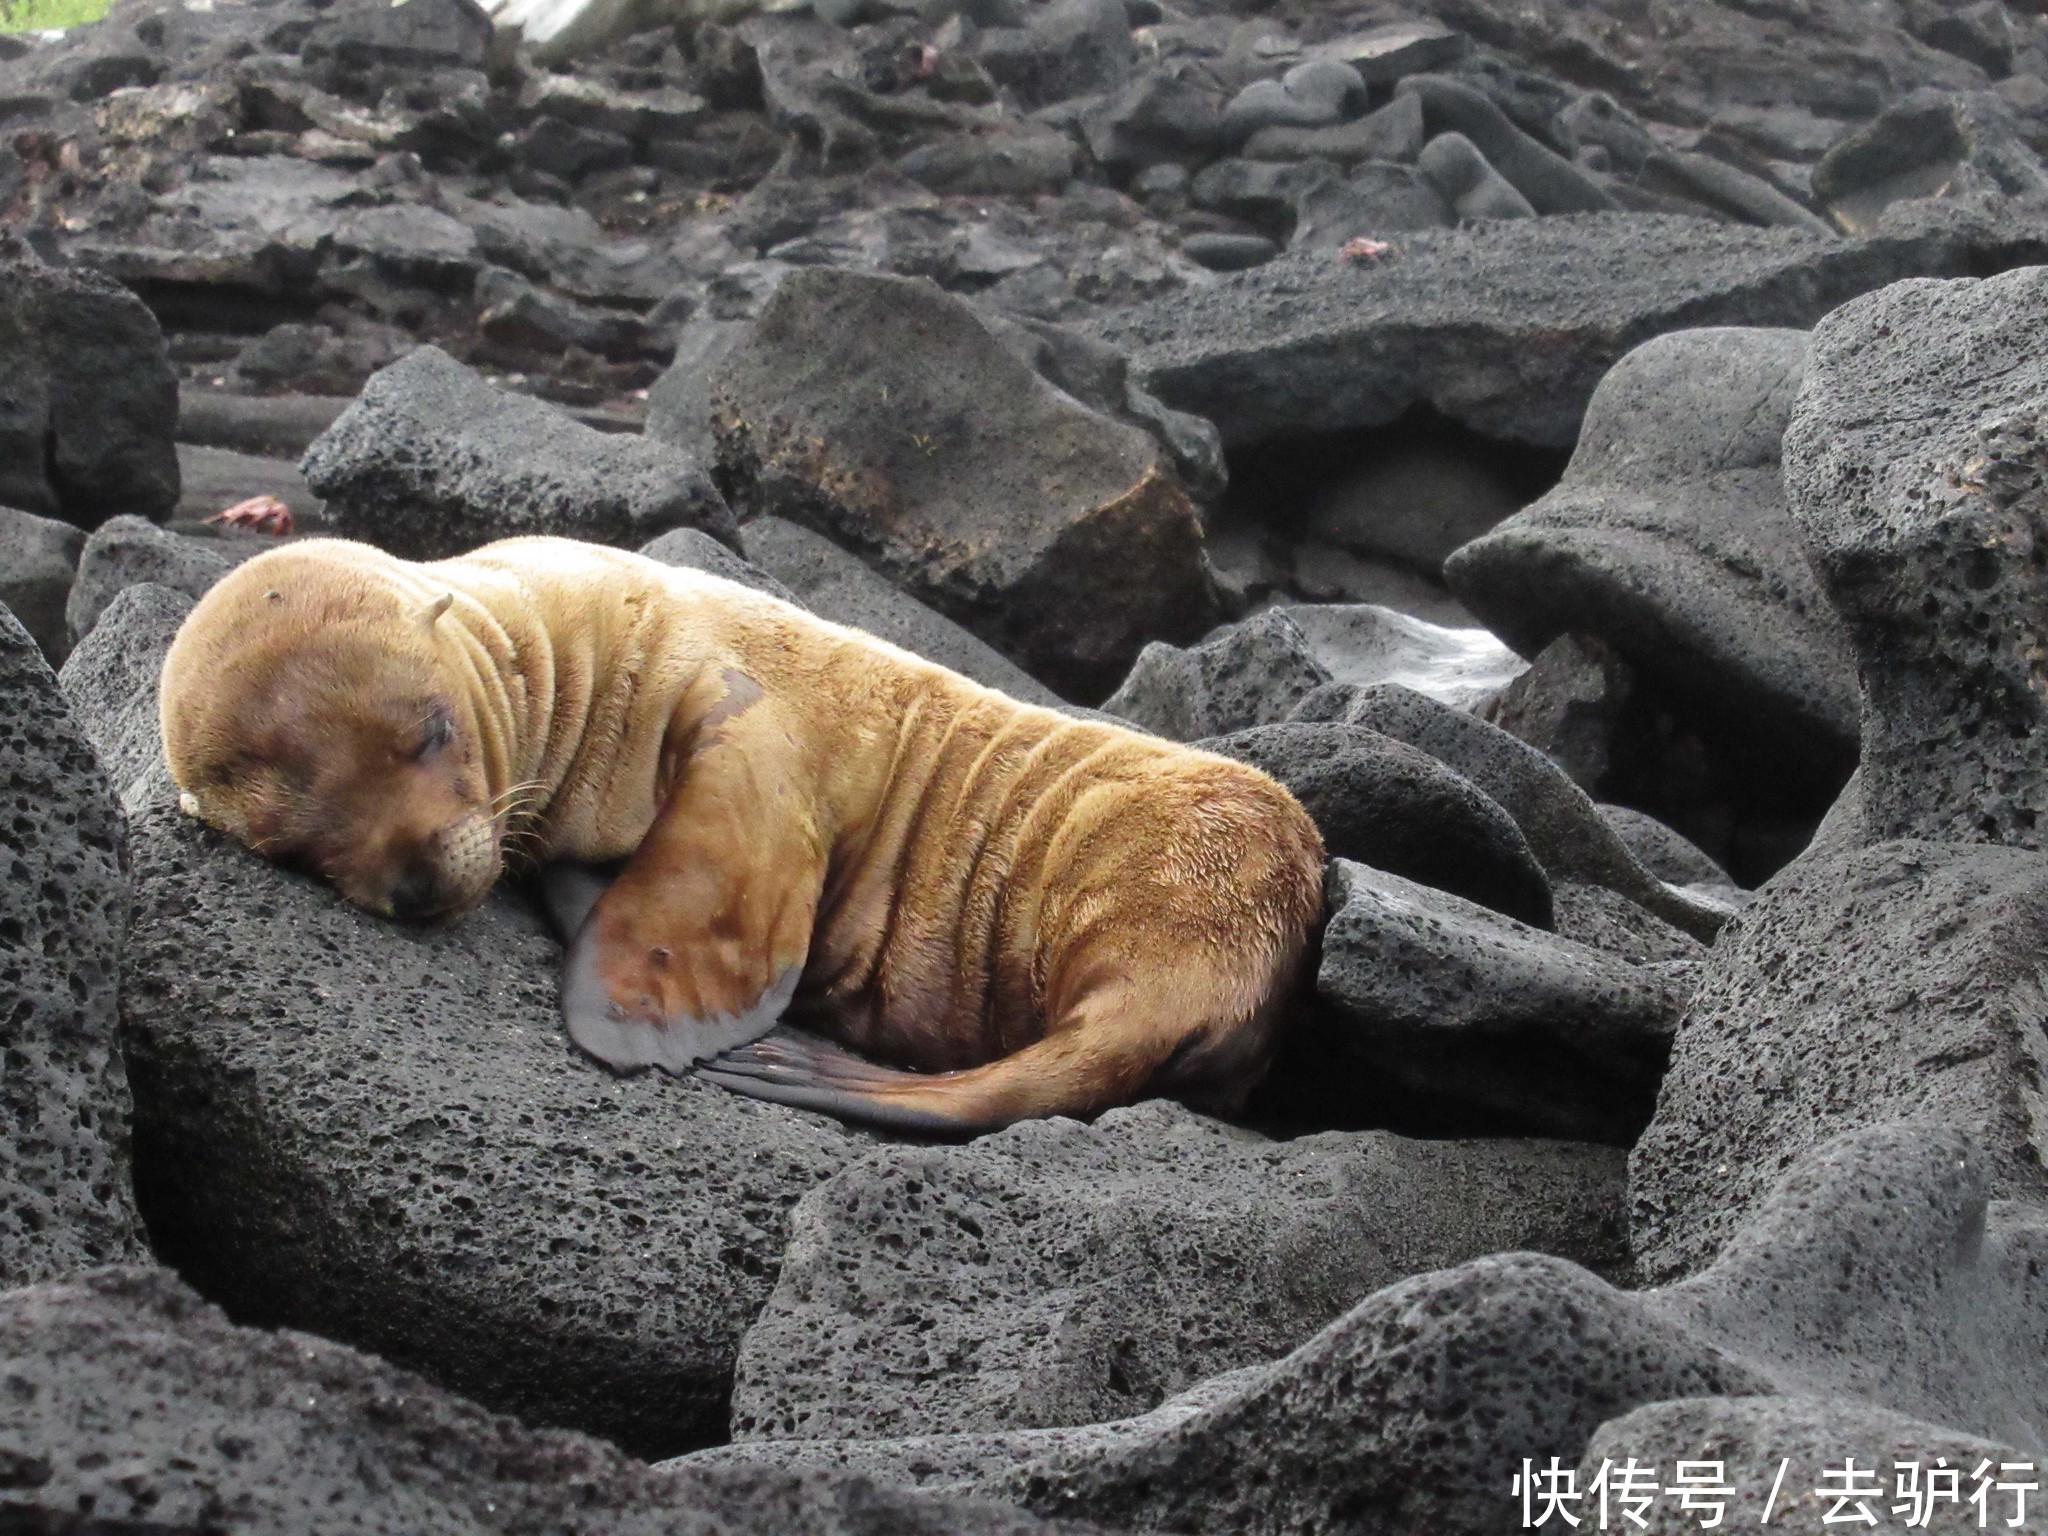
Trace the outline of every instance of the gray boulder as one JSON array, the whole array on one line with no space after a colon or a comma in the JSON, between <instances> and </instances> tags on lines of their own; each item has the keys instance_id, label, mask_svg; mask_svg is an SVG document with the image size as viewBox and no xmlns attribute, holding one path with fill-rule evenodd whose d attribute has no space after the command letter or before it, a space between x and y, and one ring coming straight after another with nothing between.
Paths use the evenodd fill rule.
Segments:
<instances>
[{"instance_id":1,"label":"gray boulder","mask_svg":"<svg viewBox=\"0 0 2048 1536\"><path fill-rule=\"evenodd\" d=\"M731 551L728 547L697 529L676 529L654 539L640 549L640 554L670 565L704 571L800 606L800 601L791 590L773 575Z\"/></svg>"},{"instance_id":2,"label":"gray boulder","mask_svg":"<svg viewBox=\"0 0 2048 1536\"><path fill-rule=\"evenodd\" d=\"M370 542L408 559L439 559L514 534L554 534L634 547L673 527L691 526L728 539L734 530L733 516L697 461L680 449L643 438L601 433L534 399L505 393L433 346L424 346L372 377L356 401L309 449L300 465L312 490L326 500L336 533Z\"/></svg>"},{"instance_id":3,"label":"gray boulder","mask_svg":"<svg viewBox=\"0 0 2048 1536\"><path fill-rule=\"evenodd\" d=\"M122 707L121 678L153 677L165 635L140 587L108 614L89 643L130 653L93 664L106 714L81 702L81 721L109 763L147 765L127 792L135 911L124 963L123 1034L135 1096L140 1196L165 1260L247 1321L307 1328L372 1350L505 1412L600 1433L638 1451L677 1451L721 1434L733 1357L779 1263L789 1206L866 1141L823 1118L749 1101L692 1080L616 1077L571 1051L556 1013L560 951L537 912L508 887L456 924L422 929L379 920L184 817L155 745L154 711Z\"/></svg>"},{"instance_id":4,"label":"gray boulder","mask_svg":"<svg viewBox=\"0 0 2048 1536\"><path fill-rule=\"evenodd\" d=\"M0 604L9 609L35 640L51 666L60 666L71 645L65 621L65 609L86 537L76 525L0 506Z\"/></svg>"},{"instance_id":5,"label":"gray boulder","mask_svg":"<svg viewBox=\"0 0 2048 1536\"><path fill-rule=\"evenodd\" d=\"M1480 166L1492 168L1536 213L1557 214L1609 210L1616 206L1612 196L1582 169L1519 129L1483 90L1465 81L1442 75L1417 74L1404 78L1396 88L1397 94L1416 96L1422 103L1426 130L1432 141L1442 135L1460 135L1472 151ZM1471 217L1515 216L1496 212Z\"/></svg>"},{"instance_id":6,"label":"gray boulder","mask_svg":"<svg viewBox=\"0 0 2048 1536\"><path fill-rule=\"evenodd\" d=\"M1601 639L1567 632L1539 650L1523 672L1474 708L1473 713L1539 750L1591 795L1600 792L1617 760L1617 738L1627 729L1629 707L1636 694L1635 672Z\"/></svg>"},{"instance_id":7,"label":"gray boulder","mask_svg":"<svg viewBox=\"0 0 2048 1536\"><path fill-rule=\"evenodd\" d=\"M1326 58L1306 61L1287 70L1280 79L1252 82L1234 97L1222 113L1222 131L1225 142L1235 151L1260 130L1277 127L1318 128L1337 123L1366 101L1366 83L1355 68L1339 60Z\"/></svg>"},{"instance_id":8,"label":"gray boulder","mask_svg":"<svg viewBox=\"0 0 2048 1536\"><path fill-rule=\"evenodd\" d=\"M2033 465L2047 424L2048 362L2028 340L2048 319L2048 269L2031 267L1980 281L1903 283L1844 307L1815 330L1805 385L1784 442L1785 490L1822 584L1847 627L1863 686L1861 792L1871 836L1995 841L2038 847L2048 794L2048 706L2037 633L2045 583L2033 550L2045 499Z\"/></svg>"},{"instance_id":9,"label":"gray boulder","mask_svg":"<svg viewBox=\"0 0 2048 1536\"><path fill-rule=\"evenodd\" d=\"M1926 90L1911 93L1834 145L1812 170L1814 196L1841 227L1855 233L1869 231L1893 202L1933 196L2048 199L2048 172L2025 141L2010 108L1997 93Z\"/></svg>"},{"instance_id":10,"label":"gray boulder","mask_svg":"<svg viewBox=\"0 0 2048 1536\"><path fill-rule=\"evenodd\" d=\"M1117 178L1130 178L1149 166L1171 164L1197 167L1215 157L1222 147L1221 118L1222 99L1214 88L1187 74L1154 68L1145 70L1129 86L1085 113L1080 123L1086 141L1097 162Z\"/></svg>"},{"instance_id":11,"label":"gray boulder","mask_svg":"<svg viewBox=\"0 0 2048 1536\"><path fill-rule=\"evenodd\" d=\"M1095 1426L877 1440L750 1442L701 1454L691 1464L851 1468L932 1488L1004 1496L1038 1512L1084 1516L1127 1528L1241 1534L1343 1529L1375 1536L1406 1536L1418 1530L1502 1533L1525 1529L1513 1478L1525 1461L1577 1468L1606 1426L1649 1406L1751 1399L1790 1429L1802 1400L1827 1397L1850 1429L1889 1411L1947 1427L1947 1446L1978 1438L2040 1454L2044 1386L2037 1362L2048 1305L2038 1278L2048 1247L2048 1221L2041 1209L1986 1203L1983 1166L1966 1137L1905 1126L1835 1138L1803 1161L1709 1272L1663 1291L1620 1292L1570 1263L1529 1254L1495 1255L1389 1286L1283 1359L1210 1380L1144 1416Z\"/></svg>"},{"instance_id":12,"label":"gray boulder","mask_svg":"<svg viewBox=\"0 0 2048 1536\"><path fill-rule=\"evenodd\" d=\"M715 462L716 443L711 424L711 378L720 363L749 332L748 321L695 316L680 332L669 366L649 389L644 431L648 438L682 449L704 463Z\"/></svg>"},{"instance_id":13,"label":"gray boulder","mask_svg":"<svg viewBox=\"0 0 2048 1536\"><path fill-rule=\"evenodd\" d=\"M1389 1125L1426 1134L1531 1134L1628 1144L1647 1122L1692 978L1685 972L1633 964L1573 940L1536 929L1457 897L1363 865L1336 860L1327 879L1329 916L1316 983L1321 1008L1290 1032L1263 1097L1271 1112L1294 1124Z\"/></svg>"},{"instance_id":14,"label":"gray boulder","mask_svg":"<svg viewBox=\"0 0 2048 1536\"><path fill-rule=\"evenodd\" d=\"M1449 557L1443 574L1462 602L1523 654L1533 656L1566 632L1596 636L1732 753L1764 761L1777 779L1808 783L1823 806L1853 766L1858 727L1856 668L1845 633L1809 568L1797 525L1785 508L1779 448L1805 371L1807 336L1797 331L1714 328L1658 336L1624 357L1595 390L1571 464L1556 489Z\"/></svg>"},{"instance_id":15,"label":"gray boulder","mask_svg":"<svg viewBox=\"0 0 2048 1536\"><path fill-rule=\"evenodd\" d=\"M793 1217L790 1253L768 1306L745 1339L735 1384L733 1425L737 1440L847 1439L1088 1424L1140 1414L1203 1379L1282 1356L1377 1289L1409 1275L1505 1249L1552 1253L1612 1274L1626 1259L1615 1239L1616 1150L1545 1142L1417 1142L1374 1131L1273 1142L1160 1101L1108 1112L1092 1127L1065 1120L1027 1122L964 1147L895 1150L859 1161L805 1198Z\"/></svg>"},{"instance_id":16,"label":"gray boulder","mask_svg":"<svg viewBox=\"0 0 2048 1536\"><path fill-rule=\"evenodd\" d=\"M751 514L781 514L825 533L1065 694L1098 697L1111 687L1148 638L1187 639L1204 631L1217 612L1193 505L1152 436L1087 409L1040 379L1001 344L968 305L921 281L809 267L787 277L747 337L717 368L712 392L721 471Z\"/></svg>"},{"instance_id":17,"label":"gray boulder","mask_svg":"<svg viewBox=\"0 0 2048 1536\"><path fill-rule=\"evenodd\" d=\"M1423 751L1363 727L1337 723L1285 723L1260 726L1196 743L1202 748L1252 764L1283 782L1315 819L1330 857L1354 861L1457 895L1538 928L1552 927L1551 890L1546 876L1511 817L1472 784Z\"/></svg>"},{"instance_id":18,"label":"gray boulder","mask_svg":"<svg viewBox=\"0 0 2048 1536\"><path fill-rule=\"evenodd\" d=\"M1705 852L1681 834L1640 810L1620 805L1601 804L1596 807L1602 818L1646 868L1666 883L1683 886L1724 886L1732 884L1726 871Z\"/></svg>"},{"instance_id":19,"label":"gray boulder","mask_svg":"<svg viewBox=\"0 0 2048 1536\"><path fill-rule=\"evenodd\" d=\"M161 659L196 600L189 594L147 581L121 590L106 607L107 630L95 627L69 655L58 679L73 712L89 732L95 755L125 812L141 808L160 773L161 753L157 700Z\"/></svg>"},{"instance_id":20,"label":"gray boulder","mask_svg":"<svg viewBox=\"0 0 2048 1536\"><path fill-rule=\"evenodd\" d=\"M47 268L14 237L0 234L0 374L8 383L0 404L0 504L90 528L118 513L164 518L179 499L179 474L173 441L178 389L157 320L140 299L110 278L79 267Z\"/></svg>"},{"instance_id":21,"label":"gray boulder","mask_svg":"<svg viewBox=\"0 0 2048 1536\"><path fill-rule=\"evenodd\" d=\"M1101 710L1154 734L1181 741L1216 736L1286 719L1300 702L1332 677L1286 609L1273 609L1220 629L1187 649L1156 640L1147 645L1116 692L1103 702Z\"/></svg>"},{"instance_id":22,"label":"gray boulder","mask_svg":"<svg viewBox=\"0 0 2048 1536\"><path fill-rule=\"evenodd\" d=\"M1398 97L1384 106L1353 121L1312 128L1285 126L1264 127L1256 132L1236 151L1246 159L1279 161L1322 159L1350 168L1366 161L1413 163L1424 141L1423 115L1419 98Z\"/></svg>"},{"instance_id":23,"label":"gray boulder","mask_svg":"<svg viewBox=\"0 0 2048 1536\"><path fill-rule=\"evenodd\" d=\"M1838 1131L1908 1120L1952 1127L1983 1147L1992 1191L2000 1196L2048 1196L2048 1141L2028 1087L2048 1074L2048 1033L2042 1025L2037 956L2048 939L2048 856L2015 849L1905 841L1807 859L1771 883L1712 952L1690 1007L1652 1120L1633 1156L1631 1193L1636 1250L1646 1275L1666 1279L1704 1265L1799 1156Z\"/></svg>"},{"instance_id":24,"label":"gray boulder","mask_svg":"<svg viewBox=\"0 0 2048 1536\"><path fill-rule=\"evenodd\" d=\"M1407 231L1448 227L1457 221L1444 196L1412 166L1369 158L1353 168L1343 180L1325 179L1310 187L1296 199L1294 228L1288 248L1336 253L1359 238L1380 240Z\"/></svg>"},{"instance_id":25,"label":"gray boulder","mask_svg":"<svg viewBox=\"0 0 2048 1536\"><path fill-rule=\"evenodd\" d=\"M1338 684L1318 691L1302 701L1291 718L1304 721L1337 720L1370 727L1432 754L1472 782L1513 816L1551 879L1606 886L1695 937L1711 940L1727 917L1729 910L1668 886L1643 866L1601 817L1593 801L1555 763L1505 731L1396 683L1366 686Z\"/></svg>"},{"instance_id":26,"label":"gray boulder","mask_svg":"<svg viewBox=\"0 0 2048 1536\"><path fill-rule=\"evenodd\" d=\"M1114 311L1090 322L1091 329L1129 354L1142 381L1167 404L1211 419L1229 447L1395 421L1421 403L1488 436L1569 448L1595 386L1617 360L1654 334L1709 325L1807 327L1852 297L1906 276L1962 274L2048 258L2048 234L2019 218L1915 204L1866 239L1848 240L1649 214L1605 214L1493 222L1458 231L1411 231L1379 260L1339 261L1323 250L1294 251L1253 271Z\"/></svg>"},{"instance_id":27,"label":"gray boulder","mask_svg":"<svg viewBox=\"0 0 2048 1536\"><path fill-rule=\"evenodd\" d=\"M907 594L821 534L774 516L754 518L741 531L749 561L788 588L792 599L822 617L863 630L1022 701L1056 708L1062 704L1058 696L973 634Z\"/></svg>"},{"instance_id":28,"label":"gray boulder","mask_svg":"<svg viewBox=\"0 0 2048 1536\"><path fill-rule=\"evenodd\" d=\"M1442 198L1458 221L1491 220L1536 217L1536 211L1527 198L1502 176L1464 134L1446 131L1429 140L1417 157L1417 171Z\"/></svg>"},{"instance_id":29,"label":"gray boulder","mask_svg":"<svg viewBox=\"0 0 2048 1536\"><path fill-rule=\"evenodd\" d=\"M65 620L73 645L90 634L106 607L125 589L148 582L198 599L239 562L215 543L173 533L137 516L122 516L107 520L85 541L66 603Z\"/></svg>"},{"instance_id":30,"label":"gray boulder","mask_svg":"<svg viewBox=\"0 0 2048 1536\"><path fill-rule=\"evenodd\" d=\"M164 1269L113 1269L0 1293L0 1344L13 1386L0 1408L8 1475L0 1493L0 1522L20 1531L289 1531L312 1536L449 1536L541 1529L567 1536L916 1536L1053 1536L1054 1528L1009 1508L876 1487L861 1478L740 1468L655 1472L597 1440L496 1416L376 1357L310 1334L235 1326Z\"/></svg>"},{"instance_id":31,"label":"gray boulder","mask_svg":"<svg viewBox=\"0 0 2048 1536\"><path fill-rule=\"evenodd\" d=\"M118 981L130 890L122 816L93 752L33 639L0 607L0 814L7 826L4 884L0 882L0 1043L7 1063L0 1087L0 1286L22 1285L98 1264L130 1261L146 1252L132 1193L129 1163L129 1092L118 1041Z\"/></svg>"},{"instance_id":32,"label":"gray boulder","mask_svg":"<svg viewBox=\"0 0 2048 1536\"><path fill-rule=\"evenodd\" d=\"M1316 535L1352 551L1390 559L1432 578L1440 577L1445 559L1456 549L1491 530L1527 501L1506 478L1483 463L1470 448L1426 441L1376 451L1317 489L1309 499L1305 526Z\"/></svg>"}]
</instances>

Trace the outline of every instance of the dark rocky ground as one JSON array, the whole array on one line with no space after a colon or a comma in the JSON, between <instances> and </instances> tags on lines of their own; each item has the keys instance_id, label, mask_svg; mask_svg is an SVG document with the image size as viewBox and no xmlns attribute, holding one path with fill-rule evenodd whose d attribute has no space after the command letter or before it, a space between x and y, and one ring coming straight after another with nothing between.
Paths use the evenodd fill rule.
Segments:
<instances>
[{"instance_id":1,"label":"dark rocky ground","mask_svg":"<svg viewBox=\"0 0 2048 1536\"><path fill-rule=\"evenodd\" d=\"M2002 0L1363 0L833 0L593 8L577 32L499 31L467 0L130 0L62 38L0 35L0 1113L0 1529L34 1531L1505 1532L1524 1528L1516 1472L1718 1460L1733 1524L1830 1531L1829 1468L1880 1467L1892 1524L1894 1462L1961 1470L1923 1529L2048 1529L2048 1501L2019 1488L2048 1458L2048 575L2048 19ZM570 1053L555 1017L556 946L521 889L441 929L379 922L180 817L156 741L155 670L190 602L273 537L202 520L258 493L325 530L426 559L513 531L572 533L743 579L1028 699L1105 712L1255 762L1295 788L1333 853L1316 985L1242 1125L1157 1103L940 1146L888 1139L686 1081L618 1079ZM1674 1485L1638 1529L1701 1529Z\"/></svg>"}]
</instances>

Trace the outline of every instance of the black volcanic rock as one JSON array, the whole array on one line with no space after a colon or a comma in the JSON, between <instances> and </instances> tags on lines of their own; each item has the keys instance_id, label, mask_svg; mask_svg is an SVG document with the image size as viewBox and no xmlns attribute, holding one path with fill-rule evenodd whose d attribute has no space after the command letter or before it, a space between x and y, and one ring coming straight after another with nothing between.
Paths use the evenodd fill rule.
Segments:
<instances>
[{"instance_id":1,"label":"black volcanic rock","mask_svg":"<svg viewBox=\"0 0 2048 1536\"><path fill-rule=\"evenodd\" d=\"M11 237L0 237L0 445L0 504L90 527L123 512L162 520L179 500L179 473L173 443L178 390L157 320L135 295L95 271L47 268Z\"/></svg>"},{"instance_id":2,"label":"black volcanic rock","mask_svg":"<svg viewBox=\"0 0 2048 1536\"><path fill-rule=\"evenodd\" d=\"M2047 585L2037 552L2048 501L2043 462L2048 459L2048 362L2030 340L2048 319L2048 269L2034 267L1979 281L1903 283L1845 306L1815 330L1806 384L1784 441L1786 496L1824 588L1847 628L1863 683L1861 796L1871 836L1979 840L2039 847L2048 806L2048 662L2038 640Z\"/></svg>"},{"instance_id":3,"label":"black volcanic rock","mask_svg":"<svg viewBox=\"0 0 2048 1536\"><path fill-rule=\"evenodd\" d=\"M1568 632L1591 635L1750 753L1765 753L1780 772L1835 787L1853 766L1860 702L1848 640L1812 573L1781 488L1780 445L1804 371L1807 337L1795 331L1715 328L1656 337L1620 360L1596 389L1570 466L1556 489L1450 556L1444 576L1462 602L1526 656Z\"/></svg>"},{"instance_id":4,"label":"black volcanic rock","mask_svg":"<svg viewBox=\"0 0 2048 1536\"><path fill-rule=\"evenodd\" d=\"M2002 1197L2048 1197L2048 1144L2031 1087L2048 1077L2048 1040L2039 1005L2039 954L2048 940L2048 856L2018 849L1903 841L1808 858L1771 883L1711 952L1682 1026L1653 1120L1633 1153L1631 1194L1636 1252L1646 1275L1666 1279L1703 1266L1798 1157L1837 1132L1905 1120L1948 1126L1982 1146L1991 1190Z\"/></svg>"},{"instance_id":5,"label":"black volcanic rock","mask_svg":"<svg viewBox=\"0 0 2048 1536\"><path fill-rule=\"evenodd\" d=\"M5 608L0 608L0 815L7 829L0 885L0 1042L6 1062L0 1093L0 1285L51 1279L80 1267L135 1260L144 1252L129 1171L129 1092L118 1036L118 980L131 896L121 811L90 745L33 640Z\"/></svg>"},{"instance_id":6,"label":"black volcanic rock","mask_svg":"<svg viewBox=\"0 0 2048 1536\"><path fill-rule=\"evenodd\" d=\"M1092 411L1043 382L997 340L967 305L922 282L826 269L804 269L785 279L748 335L714 367L711 392L721 474L749 514L772 513L814 526L1066 694L1082 698L1107 692L1147 638L1193 638L1216 616L1194 507L1152 436Z\"/></svg>"},{"instance_id":7,"label":"black volcanic rock","mask_svg":"<svg viewBox=\"0 0 2048 1536\"><path fill-rule=\"evenodd\" d=\"M1469 230L1406 233L1379 259L1348 260L1329 250L1292 253L1257 270L1101 317L1094 330L1126 351L1151 390L1173 407L1210 417L1229 446L1397 420L1420 402L1489 435L1554 446L1569 446L1600 377L1629 350L1661 332L1710 325L1806 327L1849 298L1910 275L1954 273L2048 257L2048 227L1949 210L1884 225L1868 240L1831 239L1793 230L1745 228L1648 214L1590 214L1493 223Z\"/></svg>"},{"instance_id":8,"label":"black volcanic rock","mask_svg":"<svg viewBox=\"0 0 2048 1536\"><path fill-rule=\"evenodd\" d=\"M520 534L550 534L635 546L673 527L695 527L728 539L735 529L731 513L700 465L684 450L645 439L601 433L539 401L497 389L473 371L430 345L375 375L354 404L308 450L301 464L309 486L326 500L335 531L416 560L458 554L492 539Z\"/></svg>"}]
</instances>

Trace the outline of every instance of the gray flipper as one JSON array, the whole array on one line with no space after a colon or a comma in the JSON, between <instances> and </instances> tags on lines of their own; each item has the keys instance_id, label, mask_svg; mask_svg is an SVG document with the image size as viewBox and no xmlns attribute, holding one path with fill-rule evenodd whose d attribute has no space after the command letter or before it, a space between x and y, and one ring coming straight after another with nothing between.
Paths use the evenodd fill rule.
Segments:
<instances>
[{"instance_id":1,"label":"gray flipper","mask_svg":"<svg viewBox=\"0 0 2048 1536\"><path fill-rule=\"evenodd\" d=\"M616 877L619 868L618 864L596 865L558 861L541 869L537 884L542 905L558 938L565 946L573 943L598 900Z\"/></svg>"},{"instance_id":2,"label":"gray flipper","mask_svg":"<svg viewBox=\"0 0 2048 1536\"><path fill-rule=\"evenodd\" d=\"M887 1129L916 1133L955 1136L988 1128L942 1113L890 1101L889 1089L938 1083L944 1078L884 1067L808 1032L784 1027L699 1068L698 1076L738 1094Z\"/></svg>"},{"instance_id":3,"label":"gray flipper","mask_svg":"<svg viewBox=\"0 0 2048 1536\"><path fill-rule=\"evenodd\" d=\"M570 949L561 984L561 1010L571 1038L582 1050L615 1069L628 1071L653 1065L681 1075L701 1062L759 1039L773 1028L792 1000L801 976L801 965L790 965L751 1006L736 1012L704 1016L662 1016L649 998L627 1006L614 1001L601 976L602 955L593 930L587 925Z\"/></svg>"}]
</instances>

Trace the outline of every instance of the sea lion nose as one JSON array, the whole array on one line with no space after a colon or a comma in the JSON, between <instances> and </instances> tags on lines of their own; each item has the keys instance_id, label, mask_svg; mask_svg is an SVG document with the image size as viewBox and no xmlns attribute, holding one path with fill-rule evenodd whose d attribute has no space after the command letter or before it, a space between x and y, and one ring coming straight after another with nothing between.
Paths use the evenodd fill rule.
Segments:
<instances>
[{"instance_id":1,"label":"sea lion nose","mask_svg":"<svg viewBox=\"0 0 2048 1536\"><path fill-rule=\"evenodd\" d=\"M426 916L438 908L438 882L434 870L422 864L414 864L408 868L390 894L391 913L395 918L409 920Z\"/></svg>"}]
</instances>

